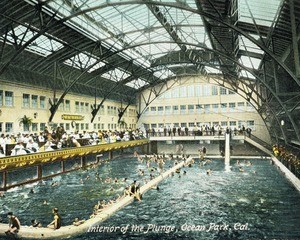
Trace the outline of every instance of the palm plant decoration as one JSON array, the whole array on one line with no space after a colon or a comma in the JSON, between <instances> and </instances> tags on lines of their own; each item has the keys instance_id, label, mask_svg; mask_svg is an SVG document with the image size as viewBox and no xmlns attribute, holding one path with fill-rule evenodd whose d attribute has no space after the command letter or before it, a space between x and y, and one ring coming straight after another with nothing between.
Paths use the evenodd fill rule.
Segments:
<instances>
[{"instance_id":1,"label":"palm plant decoration","mask_svg":"<svg viewBox=\"0 0 300 240\"><path fill-rule=\"evenodd\" d=\"M23 117L19 119L19 124L22 125L23 125L24 132L25 131L29 131L29 127L31 126L33 121L32 118L28 117L25 115Z\"/></svg>"}]
</instances>

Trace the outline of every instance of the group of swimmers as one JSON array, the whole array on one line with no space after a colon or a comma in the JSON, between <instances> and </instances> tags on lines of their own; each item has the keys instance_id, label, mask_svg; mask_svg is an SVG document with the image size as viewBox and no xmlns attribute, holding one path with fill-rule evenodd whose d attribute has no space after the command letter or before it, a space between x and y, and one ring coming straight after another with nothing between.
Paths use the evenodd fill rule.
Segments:
<instances>
[{"instance_id":1,"label":"group of swimmers","mask_svg":"<svg viewBox=\"0 0 300 240\"><path fill-rule=\"evenodd\" d=\"M139 169L138 173L143 179L145 183L150 181L157 176L163 173L164 169L165 161L167 158L175 160L174 159L172 154L168 156L162 155L158 155L154 154L144 156L136 155L140 163L144 163L148 169L149 173L147 174L144 169ZM125 188L123 195L117 195L116 199L105 201L107 200L102 200L97 203L94 207L93 214L89 217L95 217L99 213L108 207L125 197L129 196L133 197L138 201L142 201L142 195L140 189L140 184L135 179L130 185ZM17 217L10 212L8 215L10 220L9 229L6 234L12 236L18 233L21 224ZM62 219L59 213L57 207L52 209L53 216L53 220L46 227L54 229L59 229L62 225ZM108 178L102 180L106 183L120 183L127 182L127 178L122 179L112 178L108 177ZM41 227L43 226L41 222L35 219L31 221L31 227ZM73 222L73 226L78 226L86 221L85 219L81 220L79 218L75 218ZM185 155L181 158L177 156L174 164L176 164L181 160L186 160ZM57 186L58 182L54 180L50 186ZM159 190L159 187L156 185L151 187L154 189ZM181 169L178 169L176 173L180 173ZM47 200L42 203L48 205ZM190 162L189 164L184 165L187 166L191 166ZM186 172L184 169L183 173L185 176Z\"/></svg>"}]
</instances>

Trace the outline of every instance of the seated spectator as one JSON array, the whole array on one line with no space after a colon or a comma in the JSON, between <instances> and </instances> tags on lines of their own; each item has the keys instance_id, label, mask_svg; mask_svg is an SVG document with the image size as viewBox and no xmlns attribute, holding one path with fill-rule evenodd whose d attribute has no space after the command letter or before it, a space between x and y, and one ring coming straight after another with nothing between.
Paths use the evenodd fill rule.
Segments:
<instances>
[{"instance_id":1,"label":"seated spectator","mask_svg":"<svg viewBox=\"0 0 300 240\"><path fill-rule=\"evenodd\" d=\"M58 215L58 210L57 208L53 208L52 213L53 211L54 219L54 220L46 226L49 228L55 229L59 229L61 226L61 218L59 214Z\"/></svg>"},{"instance_id":2,"label":"seated spectator","mask_svg":"<svg viewBox=\"0 0 300 240\"><path fill-rule=\"evenodd\" d=\"M32 138L29 138L29 140L27 144L26 145L26 149L30 151L31 153L38 152L39 152L39 148L38 143L34 142Z\"/></svg>"},{"instance_id":3,"label":"seated spectator","mask_svg":"<svg viewBox=\"0 0 300 240\"><path fill-rule=\"evenodd\" d=\"M7 215L7 216L9 219L9 229L4 233L8 236L13 239L15 239L18 232L19 232L21 225L19 219L15 216L14 216L12 212L8 212Z\"/></svg>"},{"instance_id":4,"label":"seated spectator","mask_svg":"<svg viewBox=\"0 0 300 240\"><path fill-rule=\"evenodd\" d=\"M22 138L19 138L16 145L12 150L11 152L11 156L22 155L27 154L27 153L23 144L23 142Z\"/></svg>"}]
</instances>

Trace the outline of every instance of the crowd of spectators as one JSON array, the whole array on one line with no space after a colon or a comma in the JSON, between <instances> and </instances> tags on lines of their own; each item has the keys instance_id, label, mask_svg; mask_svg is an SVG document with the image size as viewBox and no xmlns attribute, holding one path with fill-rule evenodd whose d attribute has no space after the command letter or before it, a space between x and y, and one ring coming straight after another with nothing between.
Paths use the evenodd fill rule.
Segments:
<instances>
[{"instance_id":1,"label":"crowd of spectators","mask_svg":"<svg viewBox=\"0 0 300 240\"><path fill-rule=\"evenodd\" d=\"M79 147L83 145L94 145L106 143L112 143L120 141L127 141L140 139L145 138L144 133L138 129L134 130L130 129L124 130L101 130L88 132L86 131L81 132L77 131L69 133L66 132L63 127L60 126L55 129L51 131L46 127L44 131L39 133L31 133L5 134L0 134L0 157L3 157L9 155L13 156L44 151L52 151L58 149L73 147ZM11 150L6 152L8 144L14 146Z\"/></svg>"},{"instance_id":2,"label":"crowd of spectators","mask_svg":"<svg viewBox=\"0 0 300 240\"><path fill-rule=\"evenodd\" d=\"M146 130L146 133L147 137L153 136L210 136L221 135L228 131L229 131L235 135L247 135L248 137L252 137L251 136L252 129L248 127L249 128L245 128L245 126L241 126L240 128L223 127L220 125L194 125L194 127L183 127L177 126L179 127L172 126L174 127L168 126L161 126L158 128L150 128Z\"/></svg>"},{"instance_id":3,"label":"crowd of spectators","mask_svg":"<svg viewBox=\"0 0 300 240\"><path fill-rule=\"evenodd\" d=\"M300 160L299 153L297 157L297 155L287 150L284 146L275 144L276 145L273 145L272 149L275 157L281 161L285 166L299 178L300 178Z\"/></svg>"}]
</instances>

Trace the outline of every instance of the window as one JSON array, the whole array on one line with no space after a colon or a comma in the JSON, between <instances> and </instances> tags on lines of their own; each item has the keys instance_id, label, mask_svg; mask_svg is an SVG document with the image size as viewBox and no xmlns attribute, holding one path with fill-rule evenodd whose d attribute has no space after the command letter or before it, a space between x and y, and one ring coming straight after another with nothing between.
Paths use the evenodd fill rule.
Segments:
<instances>
[{"instance_id":1,"label":"window","mask_svg":"<svg viewBox=\"0 0 300 240\"><path fill-rule=\"evenodd\" d=\"M66 123L65 127L66 129L64 130L68 130L66 131L70 130L70 123Z\"/></svg>"},{"instance_id":2,"label":"window","mask_svg":"<svg viewBox=\"0 0 300 240\"><path fill-rule=\"evenodd\" d=\"M58 109L61 111L64 111L64 101L62 101L59 105ZM58 99L55 99L56 104L58 101Z\"/></svg>"},{"instance_id":3,"label":"window","mask_svg":"<svg viewBox=\"0 0 300 240\"><path fill-rule=\"evenodd\" d=\"M79 102L77 100L75 103L75 112L79 112Z\"/></svg>"},{"instance_id":4,"label":"window","mask_svg":"<svg viewBox=\"0 0 300 240\"><path fill-rule=\"evenodd\" d=\"M80 102L80 112L83 113L84 111L84 102Z\"/></svg>"},{"instance_id":5,"label":"window","mask_svg":"<svg viewBox=\"0 0 300 240\"><path fill-rule=\"evenodd\" d=\"M32 130L33 132L37 132L38 130L38 124L36 123L32 123Z\"/></svg>"},{"instance_id":6,"label":"window","mask_svg":"<svg viewBox=\"0 0 300 240\"><path fill-rule=\"evenodd\" d=\"M36 95L32 95L31 98L31 107L36 109L37 107L38 109L38 96Z\"/></svg>"},{"instance_id":7,"label":"window","mask_svg":"<svg viewBox=\"0 0 300 240\"><path fill-rule=\"evenodd\" d=\"M40 99L40 107L41 109L45 109L46 108L45 103L45 99L47 99L43 96L40 96L39 101Z\"/></svg>"},{"instance_id":8,"label":"window","mask_svg":"<svg viewBox=\"0 0 300 240\"><path fill-rule=\"evenodd\" d=\"M232 129L236 128L236 121L230 121L229 124L231 128Z\"/></svg>"},{"instance_id":9,"label":"window","mask_svg":"<svg viewBox=\"0 0 300 240\"><path fill-rule=\"evenodd\" d=\"M44 123L40 123L40 131L44 131L45 129L46 124Z\"/></svg>"},{"instance_id":10,"label":"window","mask_svg":"<svg viewBox=\"0 0 300 240\"><path fill-rule=\"evenodd\" d=\"M173 114L178 114L179 113L179 109L178 106L173 106Z\"/></svg>"},{"instance_id":11,"label":"window","mask_svg":"<svg viewBox=\"0 0 300 240\"><path fill-rule=\"evenodd\" d=\"M187 91L185 85L184 87L180 87L180 97L184 98L187 97Z\"/></svg>"},{"instance_id":12,"label":"window","mask_svg":"<svg viewBox=\"0 0 300 240\"><path fill-rule=\"evenodd\" d=\"M171 114L171 106L165 106L165 114Z\"/></svg>"},{"instance_id":13,"label":"window","mask_svg":"<svg viewBox=\"0 0 300 240\"><path fill-rule=\"evenodd\" d=\"M222 87L220 87L220 95L226 95L227 93L227 89Z\"/></svg>"},{"instance_id":14,"label":"window","mask_svg":"<svg viewBox=\"0 0 300 240\"><path fill-rule=\"evenodd\" d=\"M151 128L154 128L154 130L157 126L157 124L151 124Z\"/></svg>"},{"instance_id":15,"label":"window","mask_svg":"<svg viewBox=\"0 0 300 240\"><path fill-rule=\"evenodd\" d=\"M157 110L159 115L163 115L164 107L162 106L158 106Z\"/></svg>"},{"instance_id":16,"label":"window","mask_svg":"<svg viewBox=\"0 0 300 240\"><path fill-rule=\"evenodd\" d=\"M65 111L70 111L70 100L65 100Z\"/></svg>"},{"instance_id":17,"label":"window","mask_svg":"<svg viewBox=\"0 0 300 240\"><path fill-rule=\"evenodd\" d=\"M75 128L78 132L80 130L79 127L80 126L79 123L77 123L75 124Z\"/></svg>"},{"instance_id":18,"label":"window","mask_svg":"<svg viewBox=\"0 0 300 240\"><path fill-rule=\"evenodd\" d=\"M234 112L235 111L236 103L229 103L229 110L230 112Z\"/></svg>"},{"instance_id":19,"label":"window","mask_svg":"<svg viewBox=\"0 0 300 240\"><path fill-rule=\"evenodd\" d=\"M238 128L242 128L242 126L246 126L245 122L243 121L238 121Z\"/></svg>"},{"instance_id":20,"label":"window","mask_svg":"<svg viewBox=\"0 0 300 240\"><path fill-rule=\"evenodd\" d=\"M218 112L219 104L212 104L212 110L215 114L216 113Z\"/></svg>"},{"instance_id":21,"label":"window","mask_svg":"<svg viewBox=\"0 0 300 240\"><path fill-rule=\"evenodd\" d=\"M0 122L0 132L3 132L3 124L4 123Z\"/></svg>"},{"instance_id":22,"label":"window","mask_svg":"<svg viewBox=\"0 0 300 240\"><path fill-rule=\"evenodd\" d=\"M188 113L190 114L194 113L194 105L188 105Z\"/></svg>"},{"instance_id":23,"label":"window","mask_svg":"<svg viewBox=\"0 0 300 240\"><path fill-rule=\"evenodd\" d=\"M188 125L190 128L194 127L195 125L195 123L193 122L189 122Z\"/></svg>"},{"instance_id":24,"label":"window","mask_svg":"<svg viewBox=\"0 0 300 240\"><path fill-rule=\"evenodd\" d=\"M100 114L104 114L105 113L104 106L103 104L100 108Z\"/></svg>"},{"instance_id":25,"label":"window","mask_svg":"<svg viewBox=\"0 0 300 240\"><path fill-rule=\"evenodd\" d=\"M235 92L231 90L228 90L228 94L233 95L235 94Z\"/></svg>"},{"instance_id":26,"label":"window","mask_svg":"<svg viewBox=\"0 0 300 240\"><path fill-rule=\"evenodd\" d=\"M222 128L227 127L227 121L221 121L221 127L224 127Z\"/></svg>"},{"instance_id":27,"label":"window","mask_svg":"<svg viewBox=\"0 0 300 240\"><path fill-rule=\"evenodd\" d=\"M14 103L13 98L13 92L9 91L5 91L5 106L10 107L12 107Z\"/></svg>"},{"instance_id":28,"label":"window","mask_svg":"<svg viewBox=\"0 0 300 240\"><path fill-rule=\"evenodd\" d=\"M203 88L203 96L210 96L211 94L211 86L209 85L204 85Z\"/></svg>"},{"instance_id":29,"label":"window","mask_svg":"<svg viewBox=\"0 0 300 240\"><path fill-rule=\"evenodd\" d=\"M22 106L26 108L29 108L30 106L30 95L28 94L23 94L23 102Z\"/></svg>"},{"instance_id":30,"label":"window","mask_svg":"<svg viewBox=\"0 0 300 240\"><path fill-rule=\"evenodd\" d=\"M187 126L187 123L181 123L181 127L184 128Z\"/></svg>"},{"instance_id":31,"label":"window","mask_svg":"<svg viewBox=\"0 0 300 240\"><path fill-rule=\"evenodd\" d=\"M89 103L85 103L85 112L88 113L89 111Z\"/></svg>"},{"instance_id":32,"label":"window","mask_svg":"<svg viewBox=\"0 0 300 240\"><path fill-rule=\"evenodd\" d=\"M255 127L254 128L255 124L253 120L248 120L247 123L247 128L251 128L253 131Z\"/></svg>"},{"instance_id":33,"label":"window","mask_svg":"<svg viewBox=\"0 0 300 240\"><path fill-rule=\"evenodd\" d=\"M185 114L186 112L186 105L180 105L180 114Z\"/></svg>"},{"instance_id":34,"label":"window","mask_svg":"<svg viewBox=\"0 0 300 240\"><path fill-rule=\"evenodd\" d=\"M195 93L194 95L194 85L190 85L192 86L187 86L187 96L190 97L194 97Z\"/></svg>"},{"instance_id":35,"label":"window","mask_svg":"<svg viewBox=\"0 0 300 240\"><path fill-rule=\"evenodd\" d=\"M213 121L212 126L216 127L219 126L219 122L214 122Z\"/></svg>"},{"instance_id":36,"label":"window","mask_svg":"<svg viewBox=\"0 0 300 240\"><path fill-rule=\"evenodd\" d=\"M0 90L0 106L3 106L3 90Z\"/></svg>"},{"instance_id":37,"label":"window","mask_svg":"<svg viewBox=\"0 0 300 240\"><path fill-rule=\"evenodd\" d=\"M204 104L204 112L206 113L210 113L210 104Z\"/></svg>"},{"instance_id":38,"label":"window","mask_svg":"<svg viewBox=\"0 0 300 240\"><path fill-rule=\"evenodd\" d=\"M8 121L5 125L6 132L10 133L13 132L13 123L9 122Z\"/></svg>"},{"instance_id":39,"label":"window","mask_svg":"<svg viewBox=\"0 0 300 240\"><path fill-rule=\"evenodd\" d=\"M197 113L201 113L202 111L202 105L201 104L197 104L196 107L196 111Z\"/></svg>"},{"instance_id":40,"label":"window","mask_svg":"<svg viewBox=\"0 0 300 240\"><path fill-rule=\"evenodd\" d=\"M218 87L216 86L212 86L212 94L213 96L218 95Z\"/></svg>"},{"instance_id":41,"label":"window","mask_svg":"<svg viewBox=\"0 0 300 240\"><path fill-rule=\"evenodd\" d=\"M196 87L195 85L195 93L196 97L202 96L202 90L201 85L197 85Z\"/></svg>"},{"instance_id":42,"label":"window","mask_svg":"<svg viewBox=\"0 0 300 240\"><path fill-rule=\"evenodd\" d=\"M150 108L151 114L156 114L156 107L152 107Z\"/></svg>"},{"instance_id":43,"label":"window","mask_svg":"<svg viewBox=\"0 0 300 240\"><path fill-rule=\"evenodd\" d=\"M245 103L243 102L238 102L237 105L238 106L238 110L239 112L243 112L244 110Z\"/></svg>"},{"instance_id":44,"label":"window","mask_svg":"<svg viewBox=\"0 0 300 240\"><path fill-rule=\"evenodd\" d=\"M222 112L226 112L227 110L227 103L222 103L221 106L221 110Z\"/></svg>"},{"instance_id":45,"label":"window","mask_svg":"<svg viewBox=\"0 0 300 240\"><path fill-rule=\"evenodd\" d=\"M87 122L85 125L85 129L88 130L89 130L89 124Z\"/></svg>"},{"instance_id":46,"label":"window","mask_svg":"<svg viewBox=\"0 0 300 240\"><path fill-rule=\"evenodd\" d=\"M255 111L253 105L252 107L251 103L247 102L247 107L248 111Z\"/></svg>"}]
</instances>

